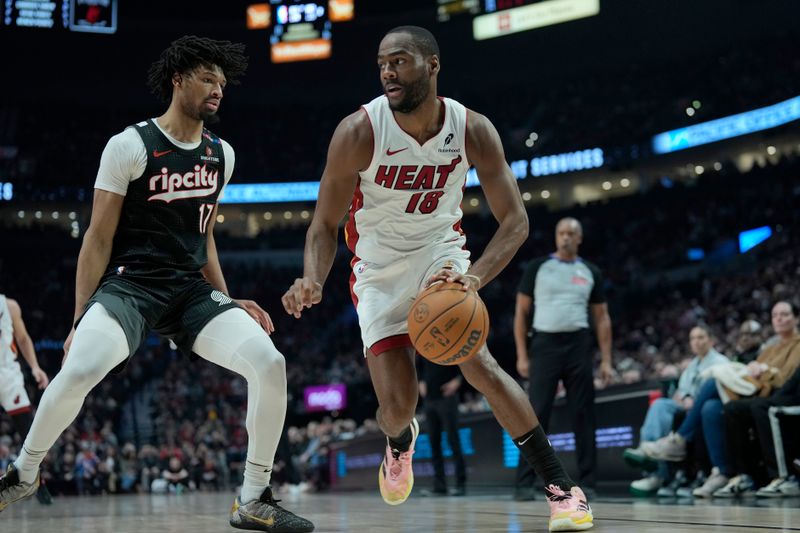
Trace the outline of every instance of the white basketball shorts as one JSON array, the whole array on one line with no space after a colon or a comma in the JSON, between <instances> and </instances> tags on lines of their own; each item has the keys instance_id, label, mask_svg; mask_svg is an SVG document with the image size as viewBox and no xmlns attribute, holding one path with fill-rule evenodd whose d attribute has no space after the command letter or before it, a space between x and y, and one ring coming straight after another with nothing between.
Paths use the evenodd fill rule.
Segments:
<instances>
[{"instance_id":1,"label":"white basketball shorts","mask_svg":"<svg viewBox=\"0 0 800 533\"><path fill-rule=\"evenodd\" d=\"M466 273L470 265L470 252L446 242L420 251L388 264L379 264L362 261L354 262L351 278L351 295L357 311L365 355L369 351L376 356L388 350L412 345L408 335L407 314L415 298L423 288L426 281L440 269L448 268L460 273Z\"/></svg>"},{"instance_id":2,"label":"white basketball shorts","mask_svg":"<svg viewBox=\"0 0 800 533\"><path fill-rule=\"evenodd\" d=\"M6 367L0 367L0 405L8 414L12 415L30 410L30 401L24 385L24 378L18 363Z\"/></svg>"}]
</instances>

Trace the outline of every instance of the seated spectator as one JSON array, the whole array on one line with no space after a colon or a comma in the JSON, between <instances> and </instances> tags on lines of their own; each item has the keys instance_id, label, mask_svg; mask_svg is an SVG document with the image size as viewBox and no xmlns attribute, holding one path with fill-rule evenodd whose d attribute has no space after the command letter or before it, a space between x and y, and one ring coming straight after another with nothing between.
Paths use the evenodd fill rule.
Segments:
<instances>
[{"instance_id":1,"label":"seated spectator","mask_svg":"<svg viewBox=\"0 0 800 533\"><path fill-rule=\"evenodd\" d=\"M747 364L756 359L761 349L761 332L762 328L760 323L751 319L745 321L741 324L735 346L736 350L736 355L732 358L737 362Z\"/></svg>"},{"instance_id":2,"label":"seated spectator","mask_svg":"<svg viewBox=\"0 0 800 533\"><path fill-rule=\"evenodd\" d=\"M691 409L702 383L700 375L705 369L715 365L729 363L728 358L713 348L713 337L707 325L697 325L690 332L690 349L695 356L680 376L677 389L672 398L659 398L649 406L640 436L640 443L656 441L670 433L676 413ZM631 483L630 490L634 495L650 495L659 489L669 476L667 465L662 461L657 464L650 460L641 449L641 443L639 448L625 450L624 455L627 462L637 467L655 467L655 472Z\"/></svg>"},{"instance_id":3,"label":"seated spectator","mask_svg":"<svg viewBox=\"0 0 800 533\"><path fill-rule=\"evenodd\" d=\"M169 492L179 494L189 488L189 480L190 476L188 471L184 467L180 458L176 457L170 457L168 468L162 472L162 479L166 481Z\"/></svg>"},{"instance_id":4,"label":"seated spectator","mask_svg":"<svg viewBox=\"0 0 800 533\"><path fill-rule=\"evenodd\" d=\"M800 496L800 487L795 479L779 477L771 427L768 415L769 408L773 406L791 406L800 405L800 369L796 364L793 376L773 394L767 397L760 397L735 400L726 404L724 409L728 434L729 446L733 467L738 474L726 486L713 494L719 497L730 497L751 492L755 489L755 479L761 478L760 472L754 472L747 458L752 457L759 457L763 458L770 483L758 490L757 495L764 497ZM800 359L800 335L797 331L797 314L792 306L784 301L773 307L773 324L780 340L765 350L770 350L777 355L768 360L772 362L785 360L784 366L791 365L790 361ZM752 449L748 446L750 430L755 430L757 437L756 446L761 449ZM760 363L766 367L770 363Z\"/></svg>"},{"instance_id":5,"label":"seated spectator","mask_svg":"<svg viewBox=\"0 0 800 533\"><path fill-rule=\"evenodd\" d=\"M729 463L725 439L725 422L722 403L715 380L711 379L702 384L694 405L677 431L654 442L645 443L640 447L643 453L652 459L672 461L681 461L686 457L687 443L693 441L696 431L702 427L711 461L714 467L706 483L694 491L694 495L700 497L708 497L727 485L733 470ZM797 316L791 303L780 301L772 307L772 326L778 336L777 341L767 346L760 354L757 359L747 365L759 396L769 396L774 389L782 386L800 365L800 335L797 331Z\"/></svg>"}]
</instances>

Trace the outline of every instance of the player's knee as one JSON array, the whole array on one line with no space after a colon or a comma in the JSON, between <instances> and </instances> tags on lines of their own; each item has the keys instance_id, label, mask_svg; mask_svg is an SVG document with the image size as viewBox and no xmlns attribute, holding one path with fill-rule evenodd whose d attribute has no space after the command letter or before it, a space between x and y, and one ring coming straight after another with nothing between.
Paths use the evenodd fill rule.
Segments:
<instances>
[{"instance_id":1,"label":"player's knee","mask_svg":"<svg viewBox=\"0 0 800 533\"><path fill-rule=\"evenodd\" d=\"M71 391L81 391L87 393L98 383L102 380L105 375L105 369L91 365L77 365L68 365L63 368L58 376L59 380L63 381L65 385L65 389Z\"/></svg>"},{"instance_id":2,"label":"player's knee","mask_svg":"<svg viewBox=\"0 0 800 533\"><path fill-rule=\"evenodd\" d=\"M501 370L496 361L484 346L476 356L466 362L461 364L460 368L465 379L476 389L481 390L486 387L490 387L494 382L499 382L501 378L500 374Z\"/></svg>"},{"instance_id":3,"label":"player's knee","mask_svg":"<svg viewBox=\"0 0 800 533\"><path fill-rule=\"evenodd\" d=\"M265 336L252 339L243 344L239 351L240 356L248 361L255 374L254 378L259 379L266 377L273 379L283 378L285 381L286 369L286 364L284 356L278 351L269 339Z\"/></svg>"}]
</instances>

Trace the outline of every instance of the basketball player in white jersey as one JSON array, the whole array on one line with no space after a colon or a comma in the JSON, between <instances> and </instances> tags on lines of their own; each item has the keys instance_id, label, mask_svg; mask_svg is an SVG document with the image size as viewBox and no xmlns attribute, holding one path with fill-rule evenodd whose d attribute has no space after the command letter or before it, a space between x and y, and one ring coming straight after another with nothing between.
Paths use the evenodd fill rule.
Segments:
<instances>
[{"instance_id":1,"label":"basketball player in white jersey","mask_svg":"<svg viewBox=\"0 0 800 533\"><path fill-rule=\"evenodd\" d=\"M411 461L419 426L414 418L418 395L413 349L408 334L406 314L419 291L437 280L456 281L469 291L481 289L505 267L528 235L528 220L515 179L505 159L499 136L487 118L452 100L437 96L437 76L440 69L439 50L434 36L422 27L404 26L389 31L380 44L377 60L384 94L344 119L333 134L314 217L306 237L303 278L297 279L282 299L287 312L299 318L303 310L322 300L322 289L335 256L339 220L350 205L345 233L348 246L354 254L351 294L358 313L367 362L379 403L377 421L387 437L386 453L379 472L379 487L385 502L393 506L403 503L414 485ZM521 452L545 481L551 510L550 531L586 530L592 527L592 514L582 490L569 478L550 445L522 388L498 366L484 345L476 356L459 366L466 379L487 398L500 424L512 435ZM499 226L480 259L471 264L460 225L463 190L469 166L475 167L490 207Z\"/></svg>"},{"instance_id":2,"label":"basketball player in white jersey","mask_svg":"<svg viewBox=\"0 0 800 533\"><path fill-rule=\"evenodd\" d=\"M39 365L33 342L27 331L18 302L0 293L0 405L11 418L20 436L24 441L32 424L32 406L26 390L21 367L17 359L20 352L30 367L32 375L40 389L45 389L49 383L49 378ZM44 485L40 485L36 495L40 502L48 505L52 501L49 492Z\"/></svg>"}]
</instances>

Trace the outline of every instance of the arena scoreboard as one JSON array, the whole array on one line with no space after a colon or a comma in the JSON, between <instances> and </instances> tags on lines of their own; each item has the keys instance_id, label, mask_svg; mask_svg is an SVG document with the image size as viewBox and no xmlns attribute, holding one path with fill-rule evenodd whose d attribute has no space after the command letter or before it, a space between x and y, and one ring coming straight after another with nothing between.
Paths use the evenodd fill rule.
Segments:
<instances>
[{"instance_id":1,"label":"arena scoreboard","mask_svg":"<svg viewBox=\"0 0 800 533\"><path fill-rule=\"evenodd\" d=\"M2 25L8 27L52 29L59 29L80 32L103 33L115 33L117 29L117 20L118 0L3 0L3 10Z\"/></svg>"},{"instance_id":2,"label":"arena scoreboard","mask_svg":"<svg viewBox=\"0 0 800 533\"><path fill-rule=\"evenodd\" d=\"M299 61L325 59L331 57L332 45L332 23L353 19L353 0L336 0L313 2L298 0L271 0L267 6L272 27L270 38L271 59L273 63L281 63Z\"/></svg>"}]
</instances>

